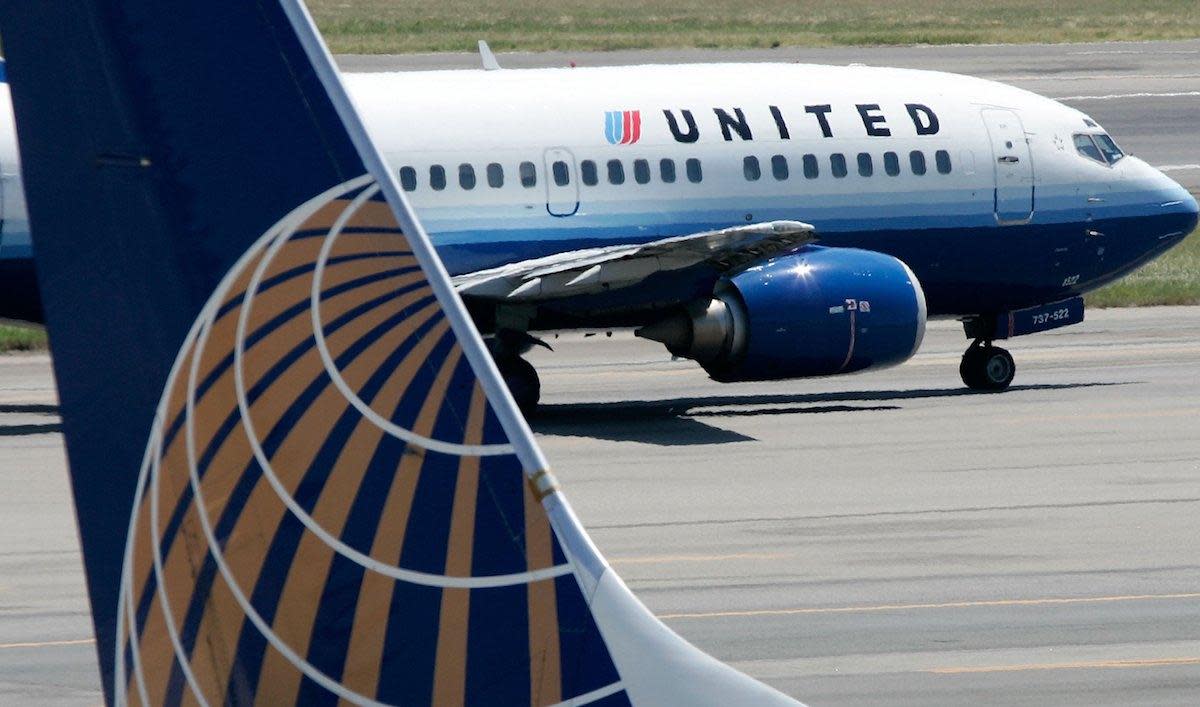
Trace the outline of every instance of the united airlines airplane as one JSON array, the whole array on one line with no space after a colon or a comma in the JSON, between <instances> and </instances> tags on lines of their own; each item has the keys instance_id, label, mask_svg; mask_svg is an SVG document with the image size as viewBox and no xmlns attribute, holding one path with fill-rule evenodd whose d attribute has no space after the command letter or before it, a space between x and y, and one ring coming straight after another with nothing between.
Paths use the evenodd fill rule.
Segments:
<instances>
[{"instance_id":1,"label":"united airlines airplane","mask_svg":"<svg viewBox=\"0 0 1200 707\"><path fill-rule=\"evenodd\" d=\"M536 405L540 387L535 370L521 358L538 330L627 327L700 364L717 381L785 379L855 372L904 362L921 344L927 316L960 318L971 343L959 371L971 389L1003 389L1016 373L1012 356L992 342L1082 321L1082 294L1117 279L1176 245L1196 227L1197 203L1180 185L1122 149L1095 121L1074 108L998 83L944 73L880 68L750 64L523 70L450 71L348 75L347 86L444 261L519 404L528 411ZM0 161L4 174L3 293L9 316L35 316L27 231L11 129L6 127Z\"/></svg>"}]
</instances>

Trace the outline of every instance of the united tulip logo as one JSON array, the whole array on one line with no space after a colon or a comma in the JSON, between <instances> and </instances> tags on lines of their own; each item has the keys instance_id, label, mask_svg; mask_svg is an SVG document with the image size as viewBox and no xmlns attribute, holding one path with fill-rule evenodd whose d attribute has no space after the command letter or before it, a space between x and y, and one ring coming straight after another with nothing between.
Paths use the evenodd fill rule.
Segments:
<instances>
[{"instance_id":1,"label":"united tulip logo","mask_svg":"<svg viewBox=\"0 0 1200 707\"><path fill-rule=\"evenodd\" d=\"M641 118L639 110L625 111L606 111L605 116L605 136L610 145L627 145L636 143L640 139L641 131Z\"/></svg>"}]
</instances>

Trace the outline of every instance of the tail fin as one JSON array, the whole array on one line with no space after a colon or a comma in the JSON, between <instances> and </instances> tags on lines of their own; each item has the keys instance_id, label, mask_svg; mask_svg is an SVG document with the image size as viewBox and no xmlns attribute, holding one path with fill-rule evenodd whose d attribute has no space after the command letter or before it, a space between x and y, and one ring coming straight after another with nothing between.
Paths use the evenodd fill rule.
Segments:
<instances>
[{"instance_id":1,"label":"tail fin","mask_svg":"<svg viewBox=\"0 0 1200 707\"><path fill-rule=\"evenodd\" d=\"M787 698L702 654L657 622L620 582L583 532L507 393L428 242L355 113L305 9L293 1L164 3L159 0L2 0L0 17L20 137L40 282L49 328L105 692L109 703L308 703L715 704L787 702Z\"/></svg>"}]
</instances>

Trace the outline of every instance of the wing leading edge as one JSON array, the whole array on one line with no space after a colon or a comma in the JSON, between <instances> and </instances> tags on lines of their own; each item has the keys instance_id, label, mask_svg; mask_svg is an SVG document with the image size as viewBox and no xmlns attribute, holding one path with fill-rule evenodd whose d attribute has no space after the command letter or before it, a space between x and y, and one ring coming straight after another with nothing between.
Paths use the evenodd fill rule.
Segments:
<instances>
[{"instance_id":1,"label":"wing leading edge","mask_svg":"<svg viewBox=\"0 0 1200 707\"><path fill-rule=\"evenodd\" d=\"M783 704L790 699L699 652L657 621L628 591L587 538L497 374L436 256L359 120L305 9L296 2L162 4L153 0L5 2L0 9L65 432L106 699L111 703L264 702L583 704Z\"/></svg>"}]
</instances>

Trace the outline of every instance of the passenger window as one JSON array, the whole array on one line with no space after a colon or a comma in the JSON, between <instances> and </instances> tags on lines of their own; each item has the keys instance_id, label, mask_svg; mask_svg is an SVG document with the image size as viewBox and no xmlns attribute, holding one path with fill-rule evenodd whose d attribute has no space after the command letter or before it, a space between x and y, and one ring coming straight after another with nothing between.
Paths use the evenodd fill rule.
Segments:
<instances>
[{"instance_id":1,"label":"passenger window","mask_svg":"<svg viewBox=\"0 0 1200 707\"><path fill-rule=\"evenodd\" d=\"M588 186L595 186L598 182L598 174L596 164L593 160L585 160L580 163L581 181Z\"/></svg>"},{"instance_id":2,"label":"passenger window","mask_svg":"<svg viewBox=\"0 0 1200 707\"><path fill-rule=\"evenodd\" d=\"M416 187L416 170L410 166L404 166L399 171L399 177L403 190L409 192L414 191Z\"/></svg>"},{"instance_id":3,"label":"passenger window","mask_svg":"<svg viewBox=\"0 0 1200 707\"><path fill-rule=\"evenodd\" d=\"M884 163L885 171L888 176L898 176L900 172L900 168L898 156L895 152L889 152L884 153Z\"/></svg>"},{"instance_id":4,"label":"passenger window","mask_svg":"<svg viewBox=\"0 0 1200 707\"><path fill-rule=\"evenodd\" d=\"M836 178L843 178L847 176L848 172L846 160L844 155L840 153L835 153L830 155L831 174Z\"/></svg>"},{"instance_id":5,"label":"passenger window","mask_svg":"<svg viewBox=\"0 0 1200 707\"><path fill-rule=\"evenodd\" d=\"M914 175L920 176L926 174L927 168L925 154L921 151L915 150L910 152L910 168Z\"/></svg>"},{"instance_id":6,"label":"passenger window","mask_svg":"<svg viewBox=\"0 0 1200 707\"><path fill-rule=\"evenodd\" d=\"M819 167L816 155L810 154L805 154L802 158L803 170L805 178L810 179L816 179L819 175Z\"/></svg>"},{"instance_id":7,"label":"passenger window","mask_svg":"<svg viewBox=\"0 0 1200 707\"><path fill-rule=\"evenodd\" d=\"M857 165L859 175L863 177L869 177L873 175L873 161L871 155L868 153L859 153L857 156Z\"/></svg>"},{"instance_id":8,"label":"passenger window","mask_svg":"<svg viewBox=\"0 0 1200 707\"><path fill-rule=\"evenodd\" d=\"M693 183L697 183L701 182L703 177L701 164L699 159L695 158L688 158L685 163L685 168L688 180Z\"/></svg>"},{"instance_id":9,"label":"passenger window","mask_svg":"<svg viewBox=\"0 0 1200 707\"><path fill-rule=\"evenodd\" d=\"M610 184L617 185L624 184L625 178L623 163L619 160L609 160L607 166L608 180Z\"/></svg>"},{"instance_id":10,"label":"passenger window","mask_svg":"<svg viewBox=\"0 0 1200 707\"><path fill-rule=\"evenodd\" d=\"M661 181L665 183L674 183L676 179L676 169L674 161L671 159L661 159L659 164Z\"/></svg>"},{"instance_id":11,"label":"passenger window","mask_svg":"<svg viewBox=\"0 0 1200 707\"><path fill-rule=\"evenodd\" d=\"M443 190L446 186L446 175L444 167L440 165L432 165L430 168L430 187L434 190L438 191Z\"/></svg>"},{"instance_id":12,"label":"passenger window","mask_svg":"<svg viewBox=\"0 0 1200 707\"><path fill-rule=\"evenodd\" d=\"M949 174L952 169L950 154L945 150L939 150L935 152L935 162L937 170L940 174Z\"/></svg>"},{"instance_id":13,"label":"passenger window","mask_svg":"<svg viewBox=\"0 0 1200 707\"><path fill-rule=\"evenodd\" d=\"M636 159L633 163L634 177L637 184L647 184L650 180L650 168L647 160L643 159Z\"/></svg>"},{"instance_id":14,"label":"passenger window","mask_svg":"<svg viewBox=\"0 0 1200 707\"><path fill-rule=\"evenodd\" d=\"M568 165L562 161L557 161L552 164L552 173L554 181L557 186L565 186L569 184L570 178Z\"/></svg>"},{"instance_id":15,"label":"passenger window","mask_svg":"<svg viewBox=\"0 0 1200 707\"><path fill-rule=\"evenodd\" d=\"M501 165L497 163L489 163L486 170L488 183L491 188L499 188L503 187L504 180L503 169Z\"/></svg>"},{"instance_id":16,"label":"passenger window","mask_svg":"<svg viewBox=\"0 0 1200 707\"><path fill-rule=\"evenodd\" d=\"M526 161L519 164L519 175L522 186L526 188L532 188L537 184L536 167L532 162Z\"/></svg>"},{"instance_id":17,"label":"passenger window","mask_svg":"<svg viewBox=\"0 0 1200 707\"><path fill-rule=\"evenodd\" d=\"M744 176L747 181L757 181L761 175L761 169L757 157L751 156L746 156L743 161L743 168Z\"/></svg>"},{"instance_id":18,"label":"passenger window","mask_svg":"<svg viewBox=\"0 0 1200 707\"><path fill-rule=\"evenodd\" d=\"M1093 136L1095 142L1110 164L1115 163L1124 156L1123 152L1107 134L1098 134Z\"/></svg>"},{"instance_id":19,"label":"passenger window","mask_svg":"<svg viewBox=\"0 0 1200 707\"><path fill-rule=\"evenodd\" d=\"M771 158L772 173L775 179L780 181L785 180L789 177L789 166L786 157L782 155L776 155Z\"/></svg>"},{"instance_id":20,"label":"passenger window","mask_svg":"<svg viewBox=\"0 0 1200 707\"><path fill-rule=\"evenodd\" d=\"M475 188L476 180L475 172L472 165L465 163L459 165L459 186L465 190L469 190Z\"/></svg>"}]
</instances>

